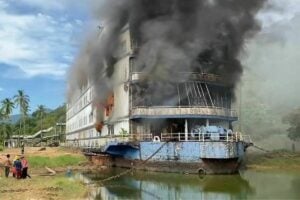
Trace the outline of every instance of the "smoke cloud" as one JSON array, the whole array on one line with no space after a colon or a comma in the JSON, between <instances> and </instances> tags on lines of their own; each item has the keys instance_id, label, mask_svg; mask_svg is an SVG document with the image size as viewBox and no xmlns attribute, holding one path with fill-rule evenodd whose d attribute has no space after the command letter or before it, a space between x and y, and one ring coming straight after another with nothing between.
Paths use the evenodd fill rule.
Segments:
<instances>
[{"instance_id":1,"label":"smoke cloud","mask_svg":"<svg viewBox=\"0 0 300 200\"><path fill-rule=\"evenodd\" d=\"M242 86L237 88L238 97L241 96L241 113L239 120L242 126L242 131L246 134L250 134L258 146L262 146L268 149L280 149L284 148L291 149L291 142L287 137L286 130L290 127L282 123L282 118L300 107L300 90L298 86L300 82L299 76L300 72L299 64L300 60L300 52L299 50L300 40L299 36L300 32L300 16L299 3L293 0L289 0L284 3L279 0L271 0L271 5L264 9L259 13L259 17L262 22L262 30L254 38L247 42L245 49L247 56L242 57L242 62L244 66L244 72L241 80ZM300 150L299 142L296 147Z\"/></svg>"},{"instance_id":2,"label":"smoke cloud","mask_svg":"<svg viewBox=\"0 0 300 200\"><path fill-rule=\"evenodd\" d=\"M92 31L83 46L70 72L68 96L70 97L89 80L95 87L96 93L95 102L104 102L115 83L112 79L114 72L114 63L116 62L119 48L118 37L122 28L128 23L132 35L139 48L135 57L135 71L144 72L148 78L146 85L150 91L159 94L166 94L168 104L174 100L171 92L172 84L178 80L178 72L201 72L218 74L226 78L227 82L233 89L240 79L243 69L240 58L246 40L251 38L261 29L255 17L258 11L263 7L265 0L105 0L92 6L94 16L104 28L99 36L100 30Z\"/></svg>"}]
</instances>

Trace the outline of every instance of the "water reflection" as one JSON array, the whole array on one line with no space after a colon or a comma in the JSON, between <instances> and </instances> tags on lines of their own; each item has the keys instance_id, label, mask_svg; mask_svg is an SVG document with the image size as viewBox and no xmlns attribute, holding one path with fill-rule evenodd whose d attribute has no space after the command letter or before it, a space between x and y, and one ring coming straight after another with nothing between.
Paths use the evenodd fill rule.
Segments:
<instances>
[{"instance_id":1,"label":"water reflection","mask_svg":"<svg viewBox=\"0 0 300 200\"><path fill-rule=\"evenodd\" d=\"M254 189L250 186L249 182L239 175L225 176L209 176L201 177L194 175L187 175L167 173L139 172L135 172L122 177L116 180L108 182L107 184L100 186L101 185L99 181L112 175L119 173L119 170L113 169L115 170L108 170L97 174L91 173L84 174L84 178L98 185L91 196L94 199L107 199L111 200L118 199L190 199L215 199L219 200L246 199L248 195L253 193Z\"/></svg>"}]
</instances>

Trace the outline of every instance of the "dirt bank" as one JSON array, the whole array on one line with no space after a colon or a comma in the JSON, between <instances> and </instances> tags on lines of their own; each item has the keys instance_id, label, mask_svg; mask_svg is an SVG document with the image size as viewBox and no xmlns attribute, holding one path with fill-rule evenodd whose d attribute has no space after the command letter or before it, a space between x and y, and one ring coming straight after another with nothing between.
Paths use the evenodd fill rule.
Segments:
<instances>
[{"instance_id":1,"label":"dirt bank","mask_svg":"<svg viewBox=\"0 0 300 200\"><path fill-rule=\"evenodd\" d=\"M78 151L59 148L46 148L45 150L41 150L41 148L25 148L25 156L29 161L29 172L33 179L17 180L10 176L9 178L5 178L3 168L0 169L0 189L1 199L59 199L84 199L89 192L86 186L82 183L72 178L69 178L65 176L66 169L72 169L73 174L77 170L81 171L86 170L93 169L94 166L89 165L85 157ZM3 163L6 154L11 154L11 161L16 155L20 155L20 149L7 149L0 153L0 163ZM46 170L45 166L49 167L57 172L57 174L53 176L49 176L49 172Z\"/></svg>"}]
</instances>

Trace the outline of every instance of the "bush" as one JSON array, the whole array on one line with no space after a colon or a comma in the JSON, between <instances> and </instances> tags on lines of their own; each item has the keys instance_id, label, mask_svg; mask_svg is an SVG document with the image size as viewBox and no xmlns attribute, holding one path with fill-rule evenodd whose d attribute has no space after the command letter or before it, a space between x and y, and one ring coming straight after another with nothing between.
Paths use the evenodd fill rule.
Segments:
<instances>
[{"instance_id":1,"label":"bush","mask_svg":"<svg viewBox=\"0 0 300 200\"><path fill-rule=\"evenodd\" d=\"M2 146L0 146L0 151L3 151L4 149L4 147Z\"/></svg>"}]
</instances>

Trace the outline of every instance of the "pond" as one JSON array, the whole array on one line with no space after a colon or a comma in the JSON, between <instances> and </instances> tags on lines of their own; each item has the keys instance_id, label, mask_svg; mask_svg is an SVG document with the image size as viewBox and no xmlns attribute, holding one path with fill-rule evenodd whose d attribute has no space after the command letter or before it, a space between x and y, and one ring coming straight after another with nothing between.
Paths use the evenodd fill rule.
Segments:
<instances>
[{"instance_id":1,"label":"pond","mask_svg":"<svg viewBox=\"0 0 300 200\"><path fill-rule=\"evenodd\" d=\"M266 172L244 171L236 175L210 175L204 176L180 174L168 173L161 173L138 171L129 173L117 179L102 183L101 180L119 173L125 170L116 168L114 169L109 169L96 173L85 173L81 174L81 178L94 185L94 190L90 195L91 199L115 200L122 199L147 199L151 200L156 199L208 199L221 200L244 199L300 199L300 172Z\"/></svg>"}]
</instances>

